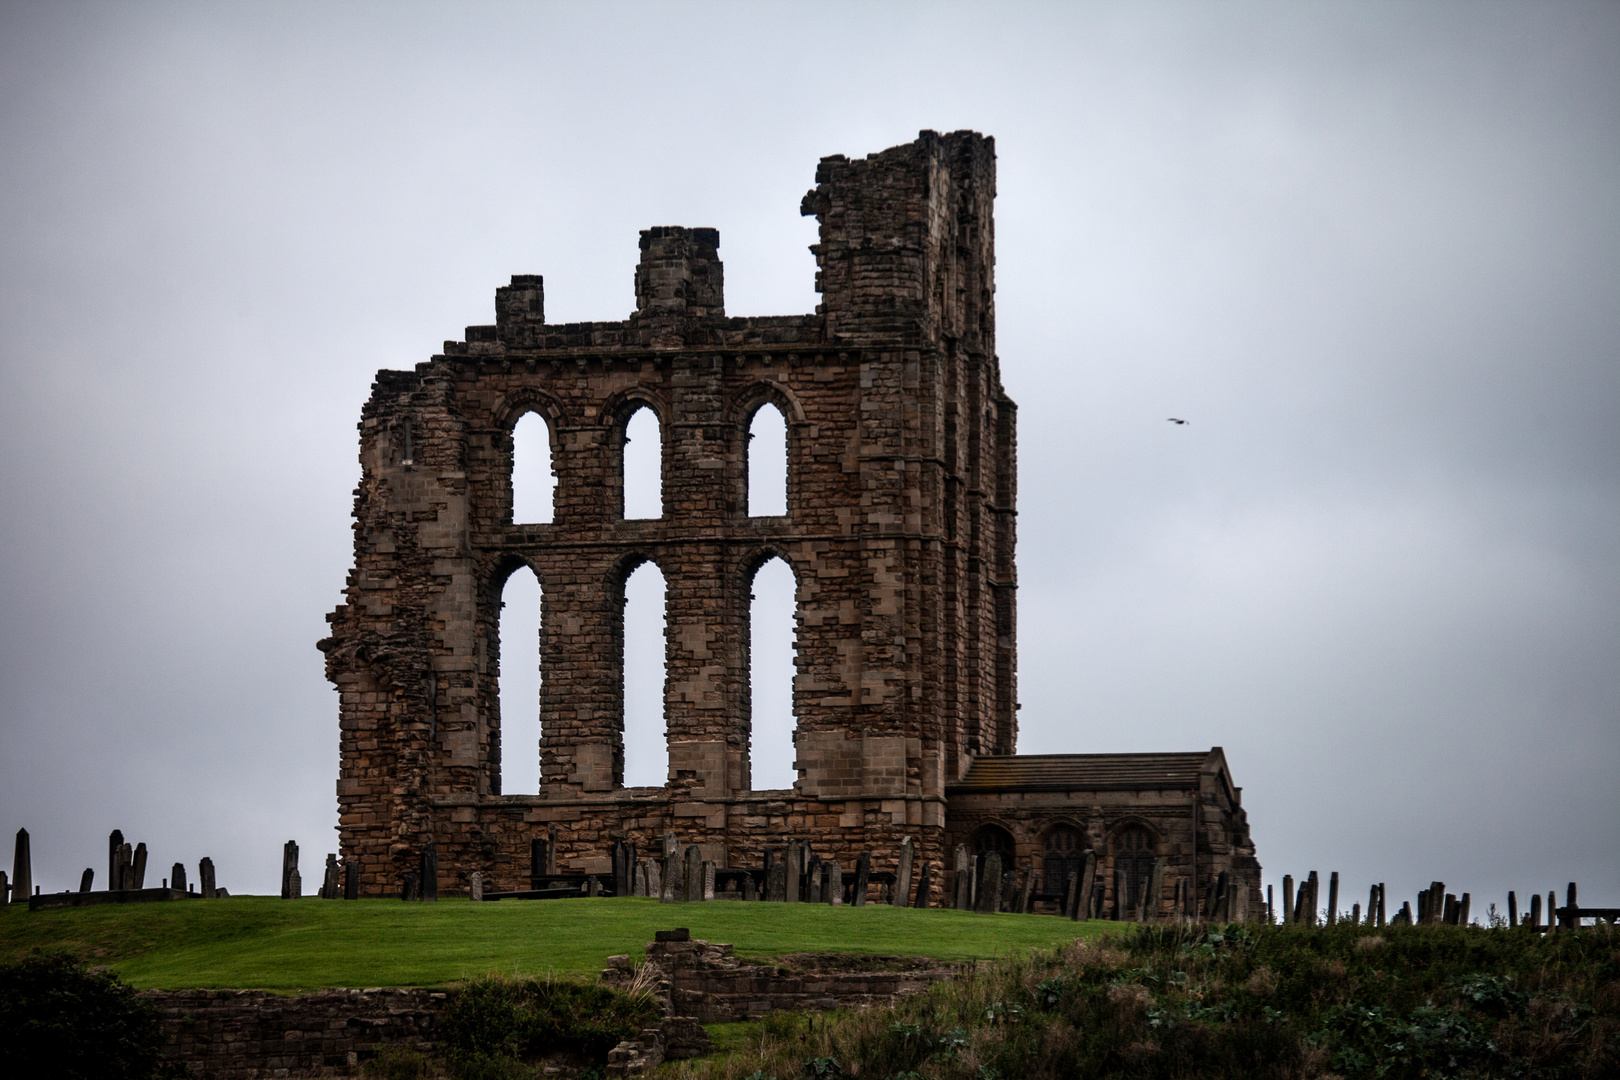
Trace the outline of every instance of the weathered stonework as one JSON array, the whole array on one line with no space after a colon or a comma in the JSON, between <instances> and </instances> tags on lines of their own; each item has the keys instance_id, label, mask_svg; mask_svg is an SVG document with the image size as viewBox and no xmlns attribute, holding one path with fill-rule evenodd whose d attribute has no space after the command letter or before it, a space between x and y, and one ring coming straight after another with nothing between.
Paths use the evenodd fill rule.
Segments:
<instances>
[{"instance_id":1,"label":"weathered stonework","mask_svg":"<svg viewBox=\"0 0 1620 1080\"><path fill-rule=\"evenodd\" d=\"M359 861L365 894L392 892L424 843L437 843L442 889L464 889L476 869L496 891L521 886L531 833L558 823L562 867L599 872L612 838L624 836L648 851L665 831L698 842L720 866L758 859L769 838L812 835L845 864L914 833L924 856L938 859L944 834L944 786L980 754L1011 754L1016 738L1014 663L1014 406L1002 390L993 343L993 142L974 133L924 134L917 141L862 160L824 158L801 210L821 221L817 313L780 318L726 318L715 230L659 227L642 233L634 315L622 323L546 325L541 278L521 275L496 292L496 324L475 327L413 372L380 372L360 423L362 478L356 497L356 565L323 647L341 702L340 833L344 859ZM796 781L791 791L751 789L746 627L752 574L768 557L783 556L797 575ZM623 787L622 600L626 575L650 559L666 578L668 783L656 789ZM517 567L531 567L544 585L540 795L501 795L498 612L504 579ZM789 513L773 519L747 516L746 445L751 416L766 401L781 409L789 428ZM525 412L539 412L551 431L556 488L550 525L512 522L512 427ZM657 414L664 442L663 517L622 519L622 446L627 417L643 405Z\"/></svg>"},{"instance_id":2,"label":"weathered stonework","mask_svg":"<svg viewBox=\"0 0 1620 1080\"><path fill-rule=\"evenodd\" d=\"M362 475L355 502L355 566L322 648L340 699L339 831L342 855L367 895L396 894L426 844L436 845L440 891L466 892L476 871L491 893L528 888L531 841L555 829L554 871L606 875L614 839L653 853L669 833L719 867L761 866L765 846L808 837L822 857L849 869L865 850L887 871L907 835L937 903L950 894L955 785L978 763L1014 755L1017 735L1015 605L1016 408L1001 386L994 325L994 142L973 132L922 133L917 141L862 159L824 158L800 210L820 223L815 314L764 318L726 318L717 231L662 226L641 233L634 313L622 323L546 324L540 276L516 276L496 291L494 325L474 326L414 371L380 371L359 425ZM792 789L754 790L750 773L749 600L754 572L781 556L796 574L795 770ZM623 603L627 575L652 560L666 580L666 784L623 786ZM499 700L501 588L511 573L526 566L543 584L540 794L500 793L503 745ZM767 402L781 410L788 428L787 514L748 516L747 450L750 419ZM529 412L546 421L556 483L550 524L513 522L513 427ZM623 518L623 452L627 420L643 406L657 415L662 439L662 517Z\"/></svg>"}]
</instances>

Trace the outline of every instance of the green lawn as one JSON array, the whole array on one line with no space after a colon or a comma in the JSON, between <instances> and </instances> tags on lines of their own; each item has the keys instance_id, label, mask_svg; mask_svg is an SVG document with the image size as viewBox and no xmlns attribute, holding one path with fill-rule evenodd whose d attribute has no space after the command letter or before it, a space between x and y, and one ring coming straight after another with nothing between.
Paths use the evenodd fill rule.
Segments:
<instances>
[{"instance_id":1,"label":"green lawn","mask_svg":"<svg viewBox=\"0 0 1620 1080\"><path fill-rule=\"evenodd\" d=\"M102 906L34 912L19 904L0 908L0 963L17 959L35 948L68 950L115 969L127 982L142 988L259 988L288 991L326 987L435 986L490 972L512 975L595 975L611 954L639 955L656 930L689 926L694 937L734 944L739 955L762 959L797 952L837 952L984 959L1100 933L1109 923L1072 923L1054 916L982 915L947 910L724 902L672 905L635 898L484 902L449 899L430 904L386 900L335 901L237 897L221 900Z\"/></svg>"}]
</instances>

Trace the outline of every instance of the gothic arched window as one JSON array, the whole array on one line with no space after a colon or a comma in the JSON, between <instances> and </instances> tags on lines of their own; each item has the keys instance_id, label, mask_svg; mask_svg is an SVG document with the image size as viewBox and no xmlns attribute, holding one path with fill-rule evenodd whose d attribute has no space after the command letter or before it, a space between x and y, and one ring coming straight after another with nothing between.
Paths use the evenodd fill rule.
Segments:
<instances>
[{"instance_id":1,"label":"gothic arched window","mask_svg":"<svg viewBox=\"0 0 1620 1080\"><path fill-rule=\"evenodd\" d=\"M1072 827L1060 825L1048 831L1044 840L1042 869L1044 892L1062 892L1066 891L1069 876L1080 872L1082 861L1082 844L1080 834Z\"/></svg>"}]
</instances>

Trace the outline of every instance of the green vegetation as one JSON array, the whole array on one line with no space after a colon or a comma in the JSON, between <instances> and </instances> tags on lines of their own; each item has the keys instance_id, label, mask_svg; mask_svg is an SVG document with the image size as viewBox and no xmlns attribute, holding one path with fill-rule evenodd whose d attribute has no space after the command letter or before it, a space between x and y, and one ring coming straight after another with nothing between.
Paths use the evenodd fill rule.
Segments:
<instances>
[{"instance_id":1,"label":"green vegetation","mask_svg":"<svg viewBox=\"0 0 1620 1080\"><path fill-rule=\"evenodd\" d=\"M662 1017L662 1002L648 993L632 996L602 986L557 981L509 980L492 977L472 981L455 994L441 1028L441 1045L452 1075L465 1080L492 1080L533 1075L526 1066L546 1060L587 1067L605 1064L609 1050L644 1027L655 1026Z\"/></svg>"},{"instance_id":2,"label":"green vegetation","mask_svg":"<svg viewBox=\"0 0 1620 1080\"><path fill-rule=\"evenodd\" d=\"M1129 935L1077 942L1043 954L1011 956L962 981L941 984L893 1009L830 1016L770 1017L747 1033L734 1026L724 1034L729 1054L668 1067L663 1075L699 1080L799 1080L840 1076L891 1080L1040 1080L1047 1077L1218 1078L1569 1078L1620 1075L1620 934L1609 928L1545 936L1528 932L1442 927L1368 929L1349 927L1149 927Z\"/></svg>"},{"instance_id":3,"label":"green vegetation","mask_svg":"<svg viewBox=\"0 0 1620 1080\"><path fill-rule=\"evenodd\" d=\"M236 897L221 900L103 906L30 912L20 905L0 908L0 964L39 950L64 950L111 968L136 988L259 988L285 992L328 987L440 986L493 973L510 978L596 975L610 955L626 953L639 959L654 930L686 926L699 938L734 944L740 956L763 959L799 952L838 952L936 957L947 960L990 959L1031 947L1047 948L1101 931L1104 924L1073 923L1052 916L982 915L947 910L724 902L672 905L635 898L485 902L448 899L431 905L390 900L337 901Z\"/></svg>"},{"instance_id":4,"label":"green vegetation","mask_svg":"<svg viewBox=\"0 0 1620 1080\"><path fill-rule=\"evenodd\" d=\"M44 954L0 967L0 1076L62 1077L71 1080L145 1080L179 1074L159 1060L164 1038L156 1010L140 1001L115 975L90 971L67 954Z\"/></svg>"}]
</instances>

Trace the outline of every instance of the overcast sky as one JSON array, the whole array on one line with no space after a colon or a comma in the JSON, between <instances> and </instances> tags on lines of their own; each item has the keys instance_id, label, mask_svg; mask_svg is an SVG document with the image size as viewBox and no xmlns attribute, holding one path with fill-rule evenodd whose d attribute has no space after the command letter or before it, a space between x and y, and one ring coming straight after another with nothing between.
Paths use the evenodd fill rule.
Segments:
<instances>
[{"instance_id":1,"label":"overcast sky","mask_svg":"<svg viewBox=\"0 0 1620 1080\"><path fill-rule=\"evenodd\" d=\"M493 289L514 273L543 273L550 322L623 318L632 308L638 229L665 224L718 227L732 316L812 311L814 221L797 213L821 155L872 153L932 130L975 129L997 138L998 353L1019 416L1020 750L1038 753L1226 749L1268 878L1341 870L1348 902L1382 879L1399 901L1436 877L1483 905L1578 880L1589 903L1620 903L1620 21L1616 4L810 5L3 4L0 20L0 832L28 827L43 888L75 887L115 826L151 847L150 881L208 854L233 892L273 891L283 840L300 840L307 882L335 848L336 703L315 648L350 567L357 417L377 368L408 368L493 314Z\"/></svg>"}]
</instances>

